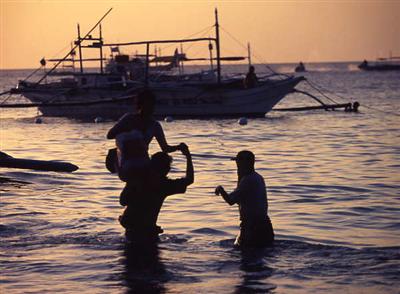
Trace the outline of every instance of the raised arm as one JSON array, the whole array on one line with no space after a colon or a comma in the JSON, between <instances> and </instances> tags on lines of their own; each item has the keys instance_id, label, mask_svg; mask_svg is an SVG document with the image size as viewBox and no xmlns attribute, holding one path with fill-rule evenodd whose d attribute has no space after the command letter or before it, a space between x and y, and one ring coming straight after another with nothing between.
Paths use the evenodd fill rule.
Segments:
<instances>
[{"instance_id":1,"label":"raised arm","mask_svg":"<svg viewBox=\"0 0 400 294\"><path fill-rule=\"evenodd\" d=\"M183 143L182 142L179 146L180 151L181 149L182 154L186 156L187 163L186 166L186 174L185 178L188 186L192 184L194 181L194 170L193 166L192 159L189 149L187 145Z\"/></svg>"},{"instance_id":2,"label":"raised arm","mask_svg":"<svg viewBox=\"0 0 400 294\"><path fill-rule=\"evenodd\" d=\"M123 132L129 131L129 126L128 128L129 123L128 122L131 118L132 114L125 114L125 115L121 117L117 123L108 131L107 135L107 139L115 139L115 137L119 134Z\"/></svg>"},{"instance_id":3,"label":"raised arm","mask_svg":"<svg viewBox=\"0 0 400 294\"><path fill-rule=\"evenodd\" d=\"M230 205L241 202L241 199L243 199L254 184L250 178L245 176L239 181L238 187L233 191L234 192L228 193L226 192L222 186L218 186L215 191L216 196L217 195L221 195L226 202Z\"/></svg>"},{"instance_id":4,"label":"raised arm","mask_svg":"<svg viewBox=\"0 0 400 294\"><path fill-rule=\"evenodd\" d=\"M230 197L230 193L229 195L224 189L223 186L217 186L215 192L216 195L221 195L224 200L230 205L232 205L236 203L233 198L234 197Z\"/></svg>"},{"instance_id":5,"label":"raised arm","mask_svg":"<svg viewBox=\"0 0 400 294\"><path fill-rule=\"evenodd\" d=\"M155 137L162 151L165 152L170 153L179 150L180 146L180 145L171 146L167 143L164 132L159 122L156 122L155 131Z\"/></svg>"}]
</instances>

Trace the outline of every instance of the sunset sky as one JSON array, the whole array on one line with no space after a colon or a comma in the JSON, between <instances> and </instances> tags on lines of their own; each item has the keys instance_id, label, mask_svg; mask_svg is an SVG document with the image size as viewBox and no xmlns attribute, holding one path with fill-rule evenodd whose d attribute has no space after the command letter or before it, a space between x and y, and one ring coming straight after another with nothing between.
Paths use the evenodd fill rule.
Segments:
<instances>
[{"instance_id":1,"label":"sunset sky","mask_svg":"<svg viewBox=\"0 0 400 294\"><path fill-rule=\"evenodd\" d=\"M83 33L90 29L111 6L112 11L103 22L103 35L106 42L122 42L146 40L184 38L214 25L214 7L218 8L222 28L221 35L223 56L246 55L246 51L231 36L246 45L249 41L257 58L252 62L291 62L356 61L392 55L400 56L400 1L265 1L141 1L63 0L44 1L0 0L1 5L0 10L0 68L37 68L42 57L51 58L64 56L76 35L76 25L79 21ZM195 49L183 47L189 57L198 57L201 52L207 52L206 44ZM137 47L123 49L127 53L145 50ZM162 54L168 54L175 48L163 48ZM210 30L206 36L213 36L214 31ZM109 49L104 52L109 54Z\"/></svg>"}]
</instances>

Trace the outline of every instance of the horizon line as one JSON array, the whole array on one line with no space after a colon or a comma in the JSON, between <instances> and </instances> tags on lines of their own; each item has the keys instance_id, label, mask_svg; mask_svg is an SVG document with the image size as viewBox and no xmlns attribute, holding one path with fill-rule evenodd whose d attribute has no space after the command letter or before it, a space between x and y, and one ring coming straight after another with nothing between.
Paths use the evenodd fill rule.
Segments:
<instances>
[{"instance_id":1,"label":"horizon line","mask_svg":"<svg viewBox=\"0 0 400 294\"><path fill-rule=\"evenodd\" d=\"M325 61L311 61L307 62L300 60L301 61L292 62L284 61L286 62L281 62L261 63L252 63L252 65L282 65L297 64L301 62L305 64L316 64L320 63L324 64L329 63L358 63L363 61L365 59L361 59L359 60L345 60ZM24 67L4 68L0 67L0 70L30 70L38 68L39 67ZM228 65L246 65L249 63L231 63ZM188 65L185 66L192 66L207 65L209 64L192 64ZM85 67L88 68L99 68L95 66L90 67L90 66ZM221 66L227 66L225 65L227 64L223 65Z\"/></svg>"}]
</instances>

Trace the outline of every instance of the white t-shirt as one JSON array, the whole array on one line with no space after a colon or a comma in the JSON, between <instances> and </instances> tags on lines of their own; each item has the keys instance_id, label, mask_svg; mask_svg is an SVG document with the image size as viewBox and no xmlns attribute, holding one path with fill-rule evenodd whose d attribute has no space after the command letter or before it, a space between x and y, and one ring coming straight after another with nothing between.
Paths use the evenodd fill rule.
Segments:
<instances>
[{"instance_id":1,"label":"white t-shirt","mask_svg":"<svg viewBox=\"0 0 400 294\"><path fill-rule=\"evenodd\" d=\"M236 203L239 205L240 217L242 224L250 225L265 221L268 217L268 204L267 199L266 186L263 177L254 171L250 174L243 177L238 184L238 186L232 193L228 194L232 204Z\"/></svg>"}]
</instances>

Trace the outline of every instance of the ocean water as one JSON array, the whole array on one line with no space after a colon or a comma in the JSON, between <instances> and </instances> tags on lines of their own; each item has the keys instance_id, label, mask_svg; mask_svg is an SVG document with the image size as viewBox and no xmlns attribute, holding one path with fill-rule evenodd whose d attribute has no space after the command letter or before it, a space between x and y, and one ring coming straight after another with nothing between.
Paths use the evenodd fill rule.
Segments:
<instances>
[{"instance_id":1,"label":"ocean water","mask_svg":"<svg viewBox=\"0 0 400 294\"><path fill-rule=\"evenodd\" d=\"M342 97L330 96L339 102L360 101L360 113L347 113L342 111L270 112L265 118L249 119L247 125L239 125L236 119L180 120L162 124L169 144L187 143L192 152L203 156L194 157L195 183L189 187L186 194L172 196L166 200L159 217L159 223L164 229L159 247L137 252L125 246L123 231L117 220L123 209L117 201L123 185L116 176L108 173L104 166L104 158L108 149L115 144L104 136L114 122L95 123L59 118L43 118L43 124L34 124L37 109L0 109L0 150L15 157L50 160L64 160L79 165L80 169L72 174L0 168L0 293L302 293L400 293L400 72L361 72L356 69L356 63L306 64L310 71L304 74L309 81ZM215 186L222 184L230 192L236 185L236 171L234 162L224 159L243 149L250 149L257 155L256 169L266 180L270 215L276 234L276 242L272 248L242 251L232 247L239 223L237 206L231 207L213 193ZM31 71L1 71L0 90L6 90ZM284 99L277 107L316 105L311 99L296 93ZM176 152L170 177L183 177L185 164L184 157ZM293 71L294 65L273 65L278 70ZM318 94L312 87L304 83L297 88ZM233 66L225 70L233 72L243 70L244 66ZM160 148L153 142L150 147L153 153ZM19 96L6 102L26 101ZM265 68L258 64L257 73Z\"/></svg>"}]
</instances>

